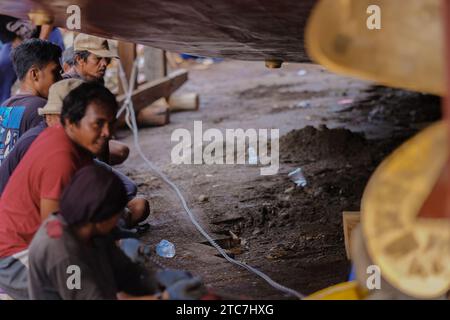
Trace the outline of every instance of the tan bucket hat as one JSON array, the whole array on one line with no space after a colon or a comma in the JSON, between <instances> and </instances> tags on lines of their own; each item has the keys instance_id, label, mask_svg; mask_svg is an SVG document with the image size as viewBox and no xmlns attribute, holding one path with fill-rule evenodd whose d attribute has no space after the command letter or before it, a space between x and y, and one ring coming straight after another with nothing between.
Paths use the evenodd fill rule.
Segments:
<instances>
[{"instance_id":1,"label":"tan bucket hat","mask_svg":"<svg viewBox=\"0 0 450 320\"><path fill-rule=\"evenodd\" d=\"M446 163L449 151L448 142L448 133L446 123L441 121L429 127L405 143L392 153L377 169L371 178L364 192L361 207L361 222L368 252L371 259L380 267L383 277L392 285L407 295L418 298L438 298L450 291L450 218L428 218L418 217L421 208L437 181Z\"/></svg>"},{"instance_id":2,"label":"tan bucket hat","mask_svg":"<svg viewBox=\"0 0 450 320\"><path fill-rule=\"evenodd\" d=\"M65 97L69 94L69 92L76 88L84 82L83 80L70 78L70 79L62 80L54 84L50 87L49 92L48 100L46 104L43 108L38 108L38 114L42 116L45 115L56 114L60 114L62 110L63 101Z\"/></svg>"},{"instance_id":3,"label":"tan bucket hat","mask_svg":"<svg viewBox=\"0 0 450 320\"><path fill-rule=\"evenodd\" d=\"M107 39L81 33L74 39L74 51L87 51L96 55L103 58L120 58L115 50L111 49L109 43Z\"/></svg>"},{"instance_id":4,"label":"tan bucket hat","mask_svg":"<svg viewBox=\"0 0 450 320\"><path fill-rule=\"evenodd\" d=\"M309 19L306 34L306 46L312 59L334 72L369 80L390 86L445 96L444 55L444 30L441 4L441 0L413 0L403 1L381 0L321 0L316 6ZM370 20L371 15L367 10L376 5L380 9L381 29L372 30L367 25Z\"/></svg>"}]
</instances>

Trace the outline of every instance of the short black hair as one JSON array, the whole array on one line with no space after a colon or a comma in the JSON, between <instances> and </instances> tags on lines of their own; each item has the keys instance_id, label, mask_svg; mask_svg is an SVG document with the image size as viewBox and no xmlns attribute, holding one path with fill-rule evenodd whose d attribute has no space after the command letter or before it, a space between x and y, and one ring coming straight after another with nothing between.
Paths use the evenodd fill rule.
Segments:
<instances>
[{"instance_id":1,"label":"short black hair","mask_svg":"<svg viewBox=\"0 0 450 320\"><path fill-rule=\"evenodd\" d=\"M108 89L97 82L91 81L83 83L69 93L64 99L60 120L63 125L65 125L65 118L71 123L78 124L85 114L87 106L92 102L96 102L111 109L115 115L119 107L114 94Z\"/></svg>"},{"instance_id":2,"label":"short black hair","mask_svg":"<svg viewBox=\"0 0 450 320\"><path fill-rule=\"evenodd\" d=\"M84 61L85 61L86 63L87 59L91 53L89 51L85 50L81 51L75 51L73 55L73 59L74 65L77 65L77 57L78 57Z\"/></svg>"},{"instance_id":3,"label":"short black hair","mask_svg":"<svg viewBox=\"0 0 450 320\"><path fill-rule=\"evenodd\" d=\"M23 80L31 67L35 66L40 69L46 67L49 63L53 62L60 64L60 59L62 52L60 47L46 40L36 39L30 39L25 41L14 49L11 53L11 59L16 73L19 80Z\"/></svg>"}]
</instances>

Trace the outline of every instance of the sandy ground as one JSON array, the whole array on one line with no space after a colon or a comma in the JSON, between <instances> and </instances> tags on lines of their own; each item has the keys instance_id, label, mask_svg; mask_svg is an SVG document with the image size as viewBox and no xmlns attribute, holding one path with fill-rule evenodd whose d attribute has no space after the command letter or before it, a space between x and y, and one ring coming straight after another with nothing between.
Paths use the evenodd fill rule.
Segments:
<instances>
[{"instance_id":1,"label":"sandy ground","mask_svg":"<svg viewBox=\"0 0 450 320\"><path fill-rule=\"evenodd\" d=\"M263 271L280 283L306 294L346 280L350 265L346 258L342 227L342 210L358 211L363 190L371 174L382 159L398 145L430 122L440 118L439 101L436 97L375 86L369 83L328 73L322 67L309 64L287 64L280 70L266 69L263 63L226 61L205 68L191 67L188 81L179 92L198 92L201 96L200 111L171 114L171 124L163 127L140 129L141 145L146 155L178 185L198 220L215 239L237 258ZM201 277L213 291L236 297L267 299L290 299L286 295L270 287L266 282L245 270L230 264L217 253L194 228L173 192L153 175L132 147L132 152L128 160L118 168L138 182L140 193L151 201L150 230L141 239L154 247L163 238L175 243L177 255L172 259L156 258L167 267L186 269ZM280 131L280 168L277 175L261 176L258 167L246 165L171 165L170 152L177 142L171 142L171 133L178 128L185 128L192 132L194 119L203 121L203 129L216 128L221 130L241 128L268 129L277 127ZM287 174L298 167L302 168L308 183L305 188L295 188ZM129 132L123 131L117 135L131 147L133 141ZM230 241L230 231L239 237L238 241Z\"/></svg>"}]
</instances>

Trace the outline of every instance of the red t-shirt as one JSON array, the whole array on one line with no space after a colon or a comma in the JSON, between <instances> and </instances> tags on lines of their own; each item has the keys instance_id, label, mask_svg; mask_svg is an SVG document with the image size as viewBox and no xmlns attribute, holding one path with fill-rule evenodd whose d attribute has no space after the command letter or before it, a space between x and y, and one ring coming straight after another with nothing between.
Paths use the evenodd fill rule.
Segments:
<instances>
[{"instance_id":1,"label":"red t-shirt","mask_svg":"<svg viewBox=\"0 0 450 320\"><path fill-rule=\"evenodd\" d=\"M58 200L64 188L78 169L92 162L92 158L88 153L83 151L70 140L61 126L45 129L35 140L13 173L0 199L0 258L10 256L27 248L41 223L40 206L40 199Z\"/></svg>"}]
</instances>

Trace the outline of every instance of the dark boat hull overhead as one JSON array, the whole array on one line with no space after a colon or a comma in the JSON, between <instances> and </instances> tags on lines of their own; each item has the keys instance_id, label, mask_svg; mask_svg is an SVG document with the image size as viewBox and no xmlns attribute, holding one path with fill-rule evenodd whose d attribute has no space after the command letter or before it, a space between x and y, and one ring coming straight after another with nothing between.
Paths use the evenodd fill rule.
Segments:
<instances>
[{"instance_id":1,"label":"dark boat hull overhead","mask_svg":"<svg viewBox=\"0 0 450 320\"><path fill-rule=\"evenodd\" d=\"M52 17L56 26L65 27L68 16L67 9L69 5L78 5L81 10L81 32L126 41L138 43L177 52L184 52L202 56L219 57L247 60L263 60L269 58L295 62L309 61L304 48L304 31L308 16L317 0L192 0L188 1L178 0L0 0L0 13L26 19L30 12L42 11Z\"/></svg>"}]
</instances>

